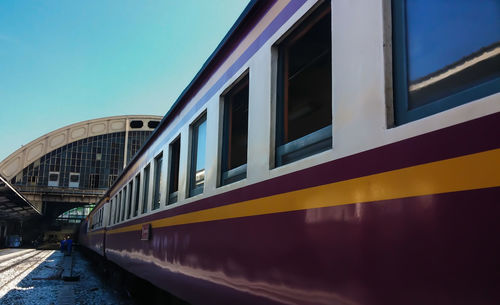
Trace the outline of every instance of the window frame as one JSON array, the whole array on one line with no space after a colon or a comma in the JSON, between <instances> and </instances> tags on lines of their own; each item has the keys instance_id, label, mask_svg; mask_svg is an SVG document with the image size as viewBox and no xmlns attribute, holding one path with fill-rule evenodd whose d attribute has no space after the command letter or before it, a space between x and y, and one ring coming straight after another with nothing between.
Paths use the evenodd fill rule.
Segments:
<instances>
[{"instance_id":1,"label":"window frame","mask_svg":"<svg viewBox=\"0 0 500 305\"><path fill-rule=\"evenodd\" d=\"M111 212L112 216L111 214L111 224L115 224L116 210L116 203L117 195L115 194L112 199Z\"/></svg>"},{"instance_id":2,"label":"window frame","mask_svg":"<svg viewBox=\"0 0 500 305\"><path fill-rule=\"evenodd\" d=\"M161 183L163 171L163 152L160 152L154 159L154 169L153 184L152 201L151 210L155 210L160 208L161 206L161 193L162 188L161 187Z\"/></svg>"},{"instance_id":3,"label":"window frame","mask_svg":"<svg viewBox=\"0 0 500 305\"><path fill-rule=\"evenodd\" d=\"M144 214L148 212L149 187L150 181L151 164L148 164L148 165L144 167L144 177L142 185L143 191L142 201L143 201L141 214Z\"/></svg>"},{"instance_id":4,"label":"window frame","mask_svg":"<svg viewBox=\"0 0 500 305\"><path fill-rule=\"evenodd\" d=\"M138 216L139 212L140 196L141 176L141 175L139 172L134 178L134 186L135 184L134 192L135 192L132 217L134 217Z\"/></svg>"},{"instance_id":5,"label":"window frame","mask_svg":"<svg viewBox=\"0 0 500 305\"><path fill-rule=\"evenodd\" d=\"M111 215L112 220L111 218L111 224L115 224L117 222L115 221L116 215L116 205L117 197L116 194L113 198L113 202L111 203L113 203L111 209L112 217Z\"/></svg>"},{"instance_id":6,"label":"window frame","mask_svg":"<svg viewBox=\"0 0 500 305\"><path fill-rule=\"evenodd\" d=\"M222 103L221 112L221 123L220 142L221 144L219 156L219 163L220 161L219 172L218 187L226 185L245 179L247 176L248 152L248 144L249 114L248 115L250 100L250 77L249 70L247 70L230 85L221 96L220 99ZM246 88L248 90L247 111L247 140L246 163L229 170L225 168L229 166L228 165L230 138L230 123L232 114L230 105L231 97L236 95Z\"/></svg>"},{"instance_id":7,"label":"window frame","mask_svg":"<svg viewBox=\"0 0 500 305\"><path fill-rule=\"evenodd\" d=\"M196 187L196 169L198 153L198 146L199 128L203 123L208 124L207 119L207 115L206 110L192 122L189 129L191 138L190 141L189 169L188 174L188 186L187 197L193 197L202 194L204 191L205 180L205 176L203 180L203 185ZM205 141L205 148L206 146L206 141L207 129L208 125L206 126ZM206 154L205 156L205 164L206 162Z\"/></svg>"},{"instance_id":8,"label":"window frame","mask_svg":"<svg viewBox=\"0 0 500 305\"><path fill-rule=\"evenodd\" d=\"M119 223L120 221L121 206L121 202L122 192L121 189L118 193L117 198L117 212L115 216L115 223Z\"/></svg>"},{"instance_id":9,"label":"window frame","mask_svg":"<svg viewBox=\"0 0 500 305\"><path fill-rule=\"evenodd\" d=\"M409 109L408 88L408 73L407 42L407 36L406 9L405 0L392 0L391 5L392 47L393 104L394 110L394 122L395 126L403 125L450 109L496 93L500 87L500 78L493 79L462 91L451 94L445 97L413 109Z\"/></svg>"},{"instance_id":10,"label":"window frame","mask_svg":"<svg viewBox=\"0 0 500 305\"><path fill-rule=\"evenodd\" d=\"M68 187L73 188L79 188L80 186L80 173L72 172L69 173ZM78 177L77 181L72 181L73 176L74 177Z\"/></svg>"},{"instance_id":11,"label":"window frame","mask_svg":"<svg viewBox=\"0 0 500 305\"><path fill-rule=\"evenodd\" d=\"M48 179L48 186L51 187L59 187L60 181L60 176L61 176L60 172L50 171L49 170ZM55 175L57 176L57 180L51 180L51 175Z\"/></svg>"},{"instance_id":12,"label":"window frame","mask_svg":"<svg viewBox=\"0 0 500 305\"><path fill-rule=\"evenodd\" d=\"M130 219L132 214L132 209L133 193L134 179L131 179L129 183L128 184L128 192L127 196L128 198L127 202L126 219Z\"/></svg>"},{"instance_id":13,"label":"window frame","mask_svg":"<svg viewBox=\"0 0 500 305\"><path fill-rule=\"evenodd\" d=\"M331 5L330 1L325 1L313 8L310 13L300 20L284 35L273 46L276 60L275 69L276 80L274 80L275 88L274 125L275 129L274 134L274 168L281 167L329 150L333 149L333 113L331 113L330 124L290 142L284 143L285 135L288 122L286 118L288 106L288 101L285 87L287 71L285 66L285 62L288 58L288 53L285 47L289 48L296 41L308 33L310 29L324 18L328 13L331 16ZM330 43L330 73L332 73L333 66L332 53L332 46ZM330 104L333 112L333 94L331 93ZM331 17L330 18L330 38L332 34L331 29ZM288 161L285 157L292 155ZM330 90L333 90L333 84L331 84ZM331 75L331 82L333 82L333 75Z\"/></svg>"},{"instance_id":14,"label":"window frame","mask_svg":"<svg viewBox=\"0 0 500 305\"><path fill-rule=\"evenodd\" d=\"M112 223L112 213L114 202L114 198L112 198L109 202L109 207L108 224L111 225Z\"/></svg>"},{"instance_id":15,"label":"window frame","mask_svg":"<svg viewBox=\"0 0 500 305\"><path fill-rule=\"evenodd\" d=\"M127 186L124 186L122 189L123 193L122 194L122 203L121 201L122 206L121 217L121 221L123 221L125 220L126 210L127 192Z\"/></svg>"},{"instance_id":16,"label":"window frame","mask_svg":"<svg viewBox=\"0 0 500 305\"><path fill-rule=\"evenodd\" d=\"M174 204L174 203L178 202L179 186L180 165L181 145L181 137L179 134L175 139L171 141L169 145L168 164L168 173L167 171L168 179L167 188L168 188L167 192L167 196L166 205ZM174 145L178 145L178 153L176 156L174 153ZM173 188L174 178L177 185L177 190L172 192ZM174 168L174 162L176 162L176 171Z\"/></svg>"}]
</instances>

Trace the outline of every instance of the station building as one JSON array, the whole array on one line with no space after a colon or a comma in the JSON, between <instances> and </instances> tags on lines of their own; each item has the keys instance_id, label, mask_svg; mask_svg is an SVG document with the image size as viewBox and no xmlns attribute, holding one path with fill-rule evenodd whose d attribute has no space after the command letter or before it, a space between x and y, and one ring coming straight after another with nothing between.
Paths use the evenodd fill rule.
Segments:
<instances>
[{"instance_id":1,"label":"station building","mask_svg":"<svg viewBox=\"0 0 500 305\"><path fill-rule=\"evenodd\" d=\"M55 231L61 231L61 223L77 223L88 214L92 207L119 175L127 164L158 125L162 116L137 115L107 117L85 121L63 127L40 137L18 149L0 163L0 176L19 192L38 211L43 215L45 231L54 229L55 219L59 224ZM8 222L9 214L4 214L0 222ZM10 233L3 231L5 237ZM16 222L21 218L15 217Z\"/></svg>"}]
</instances>

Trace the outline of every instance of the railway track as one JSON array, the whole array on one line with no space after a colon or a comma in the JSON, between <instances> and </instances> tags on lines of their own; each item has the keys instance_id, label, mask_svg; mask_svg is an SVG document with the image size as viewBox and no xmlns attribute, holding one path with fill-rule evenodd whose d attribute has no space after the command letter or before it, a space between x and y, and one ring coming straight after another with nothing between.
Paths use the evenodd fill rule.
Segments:
<instances>
[{"instance_id":1,"label":"railway track","mask_svg":"<svg viewBox=\"0 0 500 305\"><path fill-rule=\"evenodd\" d=\"M0 274L21 264L27 260L36 256L42 253L35 250L23 254L22 256L14 257L7 259L3 261L0 261Z\"/></svg>"},{"instance_id":2,"label":"railway track","mask_svg":"<svg viewBox=\"0 0 500 305\"><path fill-rule=\"evenodd\" d=\"M31 269L49 256L54 252L52 251L40 251L34 250L32 251L26 251L19 255L15 256L11 256L8 258L3 258L0 262L0 287L6 287L12 282L17 279L21 276L27 271Z\"/></svg>"},{"instance_id":3,"label":"railway track","mask_svg":"<svg viewBox=\"0 0 500 305\"><path fill-rule=\"evenodd\" d=\"M14 259L19 258L27 254L36 252L36 250L32 249L25 249L27 250L22 250L15 252L13 252L0 256L0 269L2 269L4 262L8 262Z\"/></svg>"}]
</instances>

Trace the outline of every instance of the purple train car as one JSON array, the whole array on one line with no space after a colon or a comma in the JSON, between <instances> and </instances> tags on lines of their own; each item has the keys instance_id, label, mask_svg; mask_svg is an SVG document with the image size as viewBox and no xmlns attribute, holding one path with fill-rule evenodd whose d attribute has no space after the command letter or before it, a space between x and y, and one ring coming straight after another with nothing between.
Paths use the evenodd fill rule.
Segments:
<instances>
[{"instance_id":1,"label":"purple train car","mask_svg":"<svg viewBox=\"0 0 500 305\"><path fill-rule=\"evenodd\" d=\"M372 1L252 0L233 27L165 116L159 126L82 225L81 243L114 263L191 304L295 304L300 305L359 304L500 304L500 55L500 11L497 1L456 1L450 6L446 1L376 0Z\"/></svg>"}]
</instances>

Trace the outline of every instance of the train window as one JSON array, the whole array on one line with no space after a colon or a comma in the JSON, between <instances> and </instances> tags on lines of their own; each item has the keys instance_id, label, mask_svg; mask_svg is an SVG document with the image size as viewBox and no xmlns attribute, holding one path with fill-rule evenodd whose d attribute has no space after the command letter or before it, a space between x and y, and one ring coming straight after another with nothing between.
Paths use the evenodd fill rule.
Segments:
<instances>
[{"instance_id":1,"label":"train window","mask_svg":"<svg viewBox=\"0 0 500 305\"><path fill-rule=\"evenodd\" d=\"M113 220L113 223L116 224L117 220L117 215L118 211L117 213L118 207L118 195L115 195L114 202Z\"/></svg>"},{"instance_id":2,"label":"train window","mask_svg":"<svg viewBox=\"0 0 500 305\"><path fill-rule=\"evenodd\" d=\"M128 190L128 204L127 213L127 219L130 219L132 210L133 192L133 180L129 183Z\"/></svg>"},{"instance_id":3,"label":"train window","mask_svg":"<svg viewBox=\"0 0 500 305\"><path fill-rule=\"evenodd\" d=\"M121 220L122 221L126 220L125 219L126 205L126 199L127 189L126 185L123 189L122 200L121 205L122 203Z\"/></svg>"},{"instance_id":4,"label":"train window","mask_svg":"<svg viewBox=\"0 0 500 305\"><path fill-rule=\"evenodd\" d=\"M146 213L148 210L148 197L149 185L150 165L148 165L144 170L144 174L143 193L143 200L142 213Z\"/></svg>"},{"instance_id":5,"label":"train window","mask_svg":"<svg viewBox=\"0 0 500 305\"><path fill-rule=\"evenodd\" d=\"M135 196L134 206L133 211L134 209L133 215L134 217L138 215L139 204L140 196L140 174L137 174L136 178L135 176L135 187L136 185Z\"/></svg>"},{"instance_id":6,"label":"train window","mask_svg":"<svg viewBox=\"0 0 500 305\"><path fill-rule=\"evenodd\" d=\"M152 209L154 210L159 208L160 206L161 194L160 181L161 183L162 172L163 154L161 153L155 158L154 162L155 166L154 171L154 177L153 194L154 194L153 198L153 202Z\"/></svg>"},{"instance_id":7,"label":"train window","mask_svg":"<svg viewBox=\"0 0 500 305\"><path fill-rule=\"evenodd\" d=\"M223 130L221 164L221 179L220 184L225 185L242 179L246 177L247 165L248 125L248 111L249 89L249 78L248 73L244 78L237 83L224 97Z\"/></svg>"},{"instance_id":8,"label":"train window","mask_svg":"<svg viewBox=\"0 0 500 305\"><path fill-rule=\"evenodd\" d=\"M277 167L332 148L332 84L331 61L331 24L330 1L326 1L278 45L278 68L276 106L276 146L275 163Z\"/></svg>"},{"instance_id":9,"label":"train window","mask_svg":"<svg viewBox=\"0 0 500 305\"><path fill-rule=\"evenodd\" d=\"M112 209L113 213L112 218L112 223L115 224L116 222L116 218L117 202L117 196L115 196L113 202Z\"/></svg>"},{"instance_id":10,"label":"train window","mask_svg":"<svg viewBox=\"0 0 500 305\"><path fill-rule=\"evenodd\" d=\"M116 196L112 199L111 210L111 222L109 223L113 224L115 223L116 207Z\"/></svg>"},{"instance_id":11,"label":"train window","mask_svg":"<svg viewBox=\"0 0 500 305\"><path fill-rule=\"evenodd\" d=\"M205 160L206 138L206 114L204 114L194 122L191 127L191 149L189 188L189 192L188 196L194 196L202 193L204 188L205 168Z\"/></svg>"},{"instance_id":12,"label":"train window","mask_svg":"<svg viewBox=\"0 0 500 305\"><path fill-rule=\"evenodd\" d=\"M113 205L114 199L111 199L110 203L109 201L110 206L108 218L108 224L111 224L112 219L112 215Z\"/></svg>"},{"instance_id":13,"label":"train window","mask_svg":"<svg viewBox=\"0 0 500 305\"><path fill-rule=\"evenodd\" d=\"M117 198L118 198L117 201L117 211L115 221L115 223L118 223L120 220L121 204L121 198L122 192L120 191Z\"/></svg>"},{"instance_id":14,"label":"train window","mask_svg":"<svg viewBox=\"0 0 500 305\"><path fill-rule=\"evenodd\" d=\"M169 149L170 160L169 169L169 180L168 191L169 195L167 204L172 204L178 201L178 188L179 176L180 154L180 136L170 144Z\"/></svg>"},{"instance_id":15,"label":"train window","mask_svg":"<svg viewBox=\"0 0 500 305\"><path fill-rule=\"evenodd\" d=\"M395 124L399 125L425 117L500 91L500 29L500 12L497 1L479 1L457 0L452 2L441 0L428 0L408 1L398 0L392 2L393 34L393 67Z\"/></svg>"}]
</instances>

